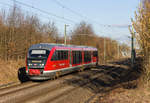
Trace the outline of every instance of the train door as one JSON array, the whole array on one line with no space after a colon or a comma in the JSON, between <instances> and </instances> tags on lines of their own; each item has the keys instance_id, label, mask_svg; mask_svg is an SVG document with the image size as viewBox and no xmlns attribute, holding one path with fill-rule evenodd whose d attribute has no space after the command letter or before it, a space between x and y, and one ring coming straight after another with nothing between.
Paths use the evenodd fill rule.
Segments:
<instances>
[{"instance_id":1,"label":"train door","mask_svg":"<svg viewBox=\"0 0 150 103\"><path fill-rule=\"evenodd\" d=\"M98 60L98 51L93 51L92 55L93 53L93 62L96 62L97 64Z\"/></svg>"},{"instance_id":2,"label":"train door","mask_svg":"<svg viewBox=\"0 0 150 103\"><path fill-rule=\"evenodd\" d=\"M70 68L72 65L72 53L71 48L69 54L70 52L69 57L70 61L69 59L70 63Z\"/></svg>"}]
</instances>

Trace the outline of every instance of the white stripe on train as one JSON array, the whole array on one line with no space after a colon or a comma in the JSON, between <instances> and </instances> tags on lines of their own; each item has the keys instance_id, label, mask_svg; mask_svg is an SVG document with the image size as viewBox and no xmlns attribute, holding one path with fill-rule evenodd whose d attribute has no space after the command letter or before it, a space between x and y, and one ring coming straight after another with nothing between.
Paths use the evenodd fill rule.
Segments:
<instances>
[{"instance_id":1,"label":"white stripe on train","mask_svg":"<svg viewBox=\"0 0 150 103\"><path fill-rule=\"evenodd\" d=\"M93 65L97 63L96 62L92 63L86 64L75 66L71 67L73 66L69 67L56 70L44 71L42 72L45 73L50 73L60 71L68 70L73 68L77 68L89 65Z\"/></svg>"}]
</instances>

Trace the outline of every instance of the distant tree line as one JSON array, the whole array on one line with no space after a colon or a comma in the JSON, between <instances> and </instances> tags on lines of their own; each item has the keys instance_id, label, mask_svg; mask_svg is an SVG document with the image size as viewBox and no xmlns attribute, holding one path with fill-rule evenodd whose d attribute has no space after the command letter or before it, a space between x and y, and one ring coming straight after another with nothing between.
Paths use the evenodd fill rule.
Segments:
<instances>
[{"instance_id":1,"label":"distant tree line","mask_svg":"<svg viewBox=\"0 0 150 103\"><path fill-rule=\"evenodd\" d=\"M24 59L26 56L27 51L30 46L37 43L63 43L64 41L63 37L60 37L59 32L54 22L42 23L36 15L31 15L24 13L19 9L15 6L9 10L9 12L4 11L3 9L0 13L0 59L4 60L8 60L13 59L13 60ZM80 23L76 25L74 29L67 35L71 35L70 38L67 38L67 44L79 45L83 45L96 47L99 49L99 53L100 61L103 62L104 57L104 37L100 37L96 35L91 25L85 22L80 22ZM120 44L116 41L109 38L105 38L106 42L106 60L109 60L116 59L118 54L118 44L120 47L120 57L122 56L121 53L123 51L129 51L129 47L126 45L122 45Z\"/></svg>"}]
</instances>

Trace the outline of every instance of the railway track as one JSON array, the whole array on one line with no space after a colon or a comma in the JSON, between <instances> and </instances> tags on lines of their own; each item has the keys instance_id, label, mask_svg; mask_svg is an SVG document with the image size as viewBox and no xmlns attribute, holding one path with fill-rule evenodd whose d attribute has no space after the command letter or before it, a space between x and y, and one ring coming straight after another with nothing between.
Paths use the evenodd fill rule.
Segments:
<instances>
[{"instance_id":1,"label":"railway track","mask_svg":"<svg viewBox=\"0 0 150 103\"><path fill-rule=\"evenodd\" d=\"M111 91L117 88L135 88L136 80L139 76L135 70L129 67L129 62L128 58L127 60L112 63L110 66L110 64L104 65L100 65L96 68L92 68L81 72L77 72L67 75L61 77L55 80L51 80L42 82L28 82L21 84L16 85L9 87L0 89L0 103L100 103L100 99L101 101L103 97L107 97Z\"/></svg>"},{"instance_id":2,"label":"railway track","mask_svg":"<svg viewBox=\"0 0 150 103\"><path fill-rule=\"evenodd\" d=\"M115 65L102 65L96 68L92 68L81 72L77 72L67 75L61 77L55 80L51 80L42 82L29 82L6 88L0 89L0 103L99 103L98 101L101 97L105 96L112 90L119 87L124 83L126 83L124 85L128 84L128 81L132 80L132 79L129 75L130 68L123 67L125 66L120 67ZM128 80L125 79L130 79Z\"/></svg>"},{"instance_id":3,"label":"railway track","mask_svg":"<svg viewBox=\"0 0 150 103\"><path fill-rule=\"evenodd\" d=\"M75 103L88 100L89 98L90 97L94 95L95 94L91 92L85 87L90 87L90 83L95 79L101 76L101 74L99 74L99 72L91 70L86 70L86 71L74 73L69 75L64 76L55 80L53 80L42 82L29 82L6 88L2 89L0 89L0 103L47 103L51 102L56 103L62 102L66 103L66 102L70 103L70 99L72 101L73 99L74 103ZM80 99L79 100L78 94L82 95ZM85 88L86 88L86 90L82 90ZM84 91L85 92L80 92L80 91Z\"/></svg>"},{"instance_id":4,"label":"railway track","mask_svg":"<svg viewBox=\"0 0 150 103\"><path fill-rule=\"evenodd\" d=\"M19 84L19 82L8 82L10 83L0 85L0 89L8 87L14 85Z\"/></svg>"}]
</instances>

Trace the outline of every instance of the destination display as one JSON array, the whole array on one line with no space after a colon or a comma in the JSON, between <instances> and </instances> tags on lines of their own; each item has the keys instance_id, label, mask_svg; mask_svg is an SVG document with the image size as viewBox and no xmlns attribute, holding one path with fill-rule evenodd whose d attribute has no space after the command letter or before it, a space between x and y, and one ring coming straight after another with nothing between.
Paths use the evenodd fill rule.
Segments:
<instances>
[{"instance_id":1,"label":"destination display","mask_svg":"<svg viewBox=\"0 0 150 103\"><path fill-rule=\"evenodd\" d=\"M31 54L46 54L46 50L32 50Z\"/></svg>"}]
</instances>

